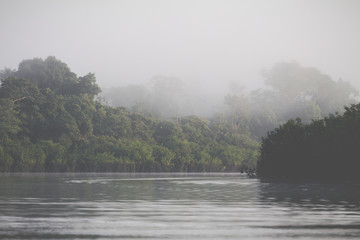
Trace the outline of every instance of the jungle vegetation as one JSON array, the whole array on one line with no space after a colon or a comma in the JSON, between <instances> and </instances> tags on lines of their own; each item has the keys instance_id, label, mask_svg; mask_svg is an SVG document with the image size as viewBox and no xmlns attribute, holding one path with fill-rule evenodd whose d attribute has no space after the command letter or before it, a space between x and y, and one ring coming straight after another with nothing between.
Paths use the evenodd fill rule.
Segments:
<instances>
[{"instance_id":1,"label":"jungle vegetation","mask_svg":"<svg viewBox=\"0 0 360 240\"><path fill-rule=\"evenodd\" d=\"M211 120L195 116L178 117L172 120L164 120L129 111L123 107L110 107L95 98L100 92L94 73L90 73L84 76L79 77L64 63L54 57L49 57L44 60L40 58L21 61L17 70L5 69L1 71L0 104L0 172L7 172L162 172L249 171L255 169L259 143L253 139L247 129L236 128L230 124L220 115Z\"/></svg>"},{"instance_id":2,"label":"jungle vegetation","mask_svg":"<svg viewBox=\"0 0 360 240\"><path fill-rule=\"evenodd\" d=\"M185 99L183 85L179 79L157 76L152 81L150 89L140 85L130 85L112 89L105 95L111 104L99 98L100 89L93 73L79 77L64 63L54 57L36 58L22 61L17 70L5 69L0 72L0 172L7 172L217 172L228 171L257 172L260 177L271 177L306 176L313 179L321 174L331 176L340 172L355 176L357 148L359 144L360 106L351 104L355 102L358 91L349 83L341 80L335 81L315 68L304 67L295 62L276 64L272 69L263 72L265 88L246 93L235 87L223 99L224 111L213 113L209 116L185 115L186 111L181 111ZM349 106L343 111L344 104Z\"/></svg>"},{"instance_id":3,"label":"jungle vegetation","mask_svg":"<svg viewBox=\"0 0 360 240\"><path fill-rule=\"evenodd\" d=\"M148 85L129 85L114 87L101 94L113 106L119 106L126 107L129 111L159 119L167 119L177 116L184 116L193 113L198 116L213 118L214 114L222 114L226 122L238 128L247 129L256 140L260 142L262 137L265 137L267 133L290 119L301 118L304 123L309 123L313 120L322 119L329 114L342 113L344 107L357 102L358 91L348 82L340 79L336 81L332 79L327 75L312 67L305 67L294 61L277 63L271 69L262 71L263 87L249 92L243 86L236 82L229 82L229 92L219 96L213 95L204 97L201 90L194 90L189 94L185 84L179 79L171 77L161 76L154 77ZM206 89L206 82L201 89Z\"/></svg>"},{"instance_id":4,"label":"jungle vegetation","mask_svg":"<svg viewBox=\"0 0 360 240\"><path fill-rule=\"evenodd\" d=\"M300 118L288 121L284 124L272 131L263 139L261 149L261 155L257 167L257 173L261 178L276 179L296 179L319 180L356 180L360 179L359 168L360 170L360 104L353 104L345 109L344 114L331 114L323 119L319 120L315 120L305 125Z\"/></svg>"}]
</instances>

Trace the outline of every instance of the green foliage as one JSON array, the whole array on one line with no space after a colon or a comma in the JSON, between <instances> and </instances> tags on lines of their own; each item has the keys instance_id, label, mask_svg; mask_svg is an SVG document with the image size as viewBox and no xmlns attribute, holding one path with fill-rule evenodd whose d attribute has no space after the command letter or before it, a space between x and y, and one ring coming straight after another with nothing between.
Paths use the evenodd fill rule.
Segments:
<instances>
[{"instance_id":1,"label":"green foliage","mask_svg":"<svg viewBox=\"0 0 360 240\"><path fill-rule=\"evenodd\" d=\"M53 57L43 60L38 58L21 62L17 71L5 70L1 72L0 103L0 171L61 172L69 171L82 172L126 172L229 171L250 171L253 167L252 163L256 160L258 145L246 131L236 128L221 119L209 120L194 116L179 118L174 121L162 121L132 112L120 107L109 107L93 100L100 91L93 73L79 78L65 64ZM166 94L180 94L182 84L176 79L158 78L153 79L153 87L159 101L163 101ZM168 109L169 105L164 105L162 109Z\"/></svg>"},{"instance_id":2,"label":"green foliage","mask_svg":"<svg viewBox=\"0 0 360 240\"><path fill-rule=\"evenodd\" d=\"M67 65L58 60L54 57L49 57L43 61L41 58L37 58L29 60L25 60L20 63L18 71L14 75L18 77L27 79L31 82L37 85L39 89L44 89L48 88L54 91L55 90L59 93L67 94L72 92L72 88L77 84L77 78L75 73L71 72Z\"/></svg>"},{"instance_id":3,"label":"green foliage","mask_svg":"<svg viewBox=\"0 0 360 240\"><path fill-rule=\"evenodd\" d=\"M41 171L55 172L72 171L139 172L240 171L253 172L259 159L257 170L260 176L300 177L304 176L315 177L321 171L327 176L338 175L337 170L355 175L356 164L360 140L360 105L352 105L346 108L343 115L330 115L323 120L319 120L325 114L339 110L339 107L352 101L357 92L348 82L334 81L314 68L305 68L296 63L283 63L277 65L263 76L270 89L252 92L250 96L245 96L242 91L226 95L225 102L229 108L228 114L219 114L212 119L206 119L195 116L179 117L176 97L182 94L182 83L178 79L159 76L153 79L151 91L138 86L134 86L122 89L121 93L125 95L130 88L138 94L131 113L124 107L110 107L94 100L100 89L97 85L95 75L91 73L78 78L66 64L52 57L43 60L38 58L21 62L17 70L6 69L0 72L0 171ZM260 146L253 136L261 137L280 123L284 123L264 137L259 154ZM161 115L168 117L176 117L172 121L160 120ZM303 119L286 121L299 116ZM324 172L324 166L330 170ZM340 165L338 159L343 159Z\"/></svg>"},{"instance_id":4,"label":"green foliage","mask_svg":"<svg viewBox=\"0 0 360 240\"><path fill-rule=\"evenodd\" d=\"M14 108L14 102L8 98L0 98L0 113L1 111L0 120L0 134L15 134L20 131L20 122L19 118L16 117L16 111Z\"/></svg>"},{"instance_id":5,"label":"green foliage","mask_svg":"<svg viewBox=\"0 0 360 240\"><path fill-rule=\"evenodd\" d=\"M346 107L343 115L330 115L322 120L316 120L309 124L303 124L300 119L294 120L290 120L270 133L263 140L261 148L261 154L257 169L259 176L266 178L288 178L311 179L339 179L344 180L359 179L358 171L360 164L358 157L360 153L360 104L354 105Z\"/></svg>"},{"instance_id":6,"label":"green foliage","mask_svg":"<svg viewBox=\"0 0 360 240\"><path fill-rule=\"evenodd\" d=\"M37 58L29 60L25 60L20 63L18 70L13 75L17 77L26 79L37 86L40 89L49 89L56 92L58 94L67 95L71 95L88 94L92 98L100 92L100 88L96 85L95 81L96 81L94 74L90 73L83 77L77 78L76 74L72 72L68 66L54 57L50 56L44 60Z\"/></svg>"},{"instance_id":7,"label":"green foliage","mask_svg":"<svg viewBox=\"0 0 360 240\"><path fill-rule=\"evenodd\" d=\"M152 156L153 158L161 167L160 171L168 172L172 171L173 167L174 167L174 163L173 161L175 157L175 153L163 146L155 145L152 150Z\"/></svg>"}]
</instances>

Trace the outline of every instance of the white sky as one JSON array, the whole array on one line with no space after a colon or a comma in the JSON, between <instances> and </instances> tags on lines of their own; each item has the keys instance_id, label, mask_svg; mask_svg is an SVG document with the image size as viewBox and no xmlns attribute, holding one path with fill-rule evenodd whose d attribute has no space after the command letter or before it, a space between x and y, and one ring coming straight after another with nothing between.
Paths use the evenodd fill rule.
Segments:
<instances>
[{"instance_id":1,"label":"white sky","mask_svg":"<svg viewBox=\"0 0 360 240\"><path fill-rule=\"evenodd\" d=\"M259 74L261 69L270 68L277 62L297 60L301 65L315 67L329 75L335 80L341 78L352 83L360 89L360 0L124 0L0 0L0 68L8 67L15 68L24 59L53 55L67 64L78 75L95 72L99 84L106 87L134 83L145 83L157 74L179 78L187 84L203 85L207 91L227 91L229 81L237 81L252 87L257 86L262 79Z\"/></svg>"}]
</instances>

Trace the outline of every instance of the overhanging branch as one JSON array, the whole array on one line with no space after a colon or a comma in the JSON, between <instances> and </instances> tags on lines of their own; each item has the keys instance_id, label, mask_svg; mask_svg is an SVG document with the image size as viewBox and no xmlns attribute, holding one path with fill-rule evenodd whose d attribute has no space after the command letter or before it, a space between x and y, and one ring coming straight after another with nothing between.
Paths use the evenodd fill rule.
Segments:
<instances>
[{"instance_id":1,"label":"overhanging branch","mask_svg":"<svg viewBox=\"0 0 360 240\"><path fill-rule=\"evenodd\" d=\"M28 97L24 97L17 99L13 100L14 103L21 100L26 99Z\"/></svg>"}]
</instances>

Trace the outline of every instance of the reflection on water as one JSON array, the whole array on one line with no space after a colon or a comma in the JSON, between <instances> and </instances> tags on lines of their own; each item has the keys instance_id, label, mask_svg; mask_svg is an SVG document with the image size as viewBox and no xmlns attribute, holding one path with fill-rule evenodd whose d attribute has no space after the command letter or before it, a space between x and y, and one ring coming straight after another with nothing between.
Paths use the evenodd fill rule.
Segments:
<instances>
[{"instance_id":1,"label":"reflection on water","mask_svg":"<svg viewBox=\"0 0 360 240\"><path fill-rule=\"evenodd\" d=\"M360 239L360 184L342 184L264 183L239 174L147 174L136 175L116 174L54 174L33 175L22 174L18 175L0 175L0 239L211 239L286 239L290 238L311 239Z\"/></svg>"}]
</instances>

